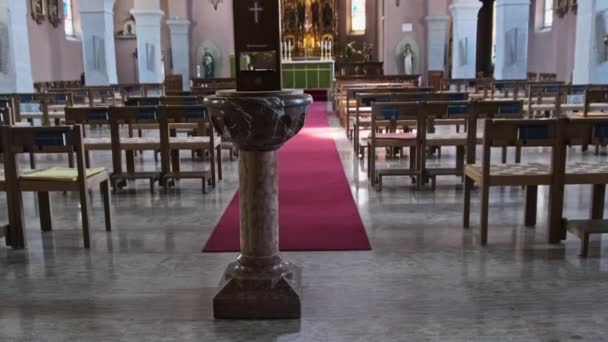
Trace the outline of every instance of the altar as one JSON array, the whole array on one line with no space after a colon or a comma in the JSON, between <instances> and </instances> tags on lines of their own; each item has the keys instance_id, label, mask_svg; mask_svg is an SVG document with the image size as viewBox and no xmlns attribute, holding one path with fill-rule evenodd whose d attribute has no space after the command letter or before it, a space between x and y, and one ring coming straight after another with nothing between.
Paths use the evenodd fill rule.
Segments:
<instances>
[{"instance_id":1,"label":"altar","mask_svg":"<svg viewBox=\"0 0 608 342\"><path fill-rule=\"evenodd\" d=\"M334 60L294 60L290 61L282 61L282 80L284 89L329 89L332 85L334 78L335 63Z\"/></svg>"}]
</instances>

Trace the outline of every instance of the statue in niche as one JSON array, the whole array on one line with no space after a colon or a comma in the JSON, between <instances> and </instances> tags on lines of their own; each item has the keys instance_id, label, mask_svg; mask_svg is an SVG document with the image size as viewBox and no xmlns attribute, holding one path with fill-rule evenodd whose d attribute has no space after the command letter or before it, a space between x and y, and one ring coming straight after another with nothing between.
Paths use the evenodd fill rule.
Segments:
<instances>
[{"instance_id":1,"label":"statue in niche","mask_svg":"<svg viewBox=\"0 0 608 342\"><path fill-rule=\"evenodd\" d=\"M135 18L131 15L123 24L123 30L117 32L116 36L117 38L128 39L132 39L136 38L136 25Z\"/></svg>"},{"instance_id":2,"label":"statue in niche","mask_svg":"<svg viewBox=\"0 0 608 342\"><path fill-rule=\"evenodd\" d=\"M306 18L306 5L304 1L305 0L301 0L298 2L297 9L297 24L298 30L304 30Z\"/></svg>"},{"instance_id":3,"label":"statue in niche","mask_svg":"<svg viewBox=\"0 0 608 342\"><path fill-rule=\"evenodd\" d=\"M215 62L213 57L209 51L205 48L203 56L203 78L208 79L214 78L215 68Z\"/></svg>"},{"instance_id":4,"label":"statue in niche","mask_svg":"<svg viewBox=\"0 0 608 342\"><path fill-rule=\"evenodd\" d=\"M311 5L311 10L313 29L318 30L320 26L320 12L319 3L318 1L314 1Z\"/></svg>"},{"instance_id":5,"label":"statue in niche","mask_svg":"<svg viewBox=\"0 0 608 342\"><path fill-rule=\"evenodd\" d=\"M333 26L333 11L329 1L325 1L323 9L323 25L324 29L329 30L331 30Z\"/></svg>"},{"instance_id":6,"label":"statue in niche","mask_svg":"<svg viewBox=\"0 0 608 342\"><path fill-rule=\"evenodd\" d=\"M410 44L409 43L405 45L405 48L403 54L404 72L406 75L410 75L414 74L414 70L415 56L413 52Z\"/></svg>"},{"instance_id":7,"label":"statue in niche","mask_svg":"<svg viewBox=\"0 0 608 342\"><path fill-rule=\"evenodd\" d=\"M61 18L58 0L48 0L48 18L49 22L54 26L52 27L56 27L62 22Z\"/></svg>"}]
</instances>

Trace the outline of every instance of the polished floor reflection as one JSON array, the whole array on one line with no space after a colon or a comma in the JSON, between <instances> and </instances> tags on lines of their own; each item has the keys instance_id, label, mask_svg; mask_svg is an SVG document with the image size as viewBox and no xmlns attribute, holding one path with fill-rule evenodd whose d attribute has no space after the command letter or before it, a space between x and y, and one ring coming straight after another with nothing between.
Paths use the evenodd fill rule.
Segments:
<instances>
[{"instance_id":1,"label":"polished floor reflection","mask_svg":"<svg viewBox=\"0 0 608 342\"><path fill-rule=\"evenodd\" d=\"M202 195L198 181L182 181L177 191L150 193L145 182L131 184L132 189L113 196L114 232L104 232L101 195L92 194L92 250L82 248L77 194L52 194L54 232L40 233L35 196L24 195L28 249L16 252L0 246L0 341L472 341L532 341L605 340L608 335L608 300L604 294L608 280L608 238L592 237L590 259L578 258L579 239L571 235L563 245L547 245L545 236L547 188L540 190L537 229L523 227L524 193L520 187L491 189L489 243L487 248L479 247L475 228L478 221L478 193L473 193L472 230L462 230L462 188L458 177L440 177L436 191L414 191L408 178L386 178L382 193L369 188L364 162L355 158L349 143L333 117L331 130L317 132L318 139L335 139L373 248L372 252L284 253L304 269L303 319L299 321L217 321L212 319L211 300L225 266L235 258L235 253L203 254L199 252L237 188L237 164L224 156L224 179L210 194ZM564 216L571 218L586 218L589 210L590 187L572 186L567 188ZM547 150L535 148L524 152L524 159L549 162ZM93 164L110 168L109 153L93 153ZM429 162L444 165L454 163L454 149L444 149L442 159ZM150 153L139 159L137 168L158 169ZM200 162L191 162L187 153L183 155L184 169L204 167ZM573 149L571 158L597 158L591 153ZM40 164L65 162L52 157L41 158ZM383 154L377 163L407 163L407 161L384 160ZM0 212L0 224L7 221L6 210ZM5 196L0 195L0 208L6 208Z\"/></svg>"}]
</instances>

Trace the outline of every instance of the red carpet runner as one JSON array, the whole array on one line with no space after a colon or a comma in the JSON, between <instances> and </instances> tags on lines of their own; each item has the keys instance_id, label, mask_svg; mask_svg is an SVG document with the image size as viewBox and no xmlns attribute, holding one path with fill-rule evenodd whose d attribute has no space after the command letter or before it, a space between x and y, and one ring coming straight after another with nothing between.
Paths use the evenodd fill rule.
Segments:
<instances>
[{"instance_id":1,"label":"red carpet runner","mask_svg":"<svg viewBox=\"0 0 608 342\"><path fill-rule=\"evenodd\" d=\"M300 133L279 150L279 194L280 250L285 251L328 251L351 250L370 250L371 248L341 163L328 123L324 103L314 103L311 107L306 124ZM204 248L203 252L230 252L239 251L239 206L237 193L229 205Z\"/></svg>"}]
</instances>

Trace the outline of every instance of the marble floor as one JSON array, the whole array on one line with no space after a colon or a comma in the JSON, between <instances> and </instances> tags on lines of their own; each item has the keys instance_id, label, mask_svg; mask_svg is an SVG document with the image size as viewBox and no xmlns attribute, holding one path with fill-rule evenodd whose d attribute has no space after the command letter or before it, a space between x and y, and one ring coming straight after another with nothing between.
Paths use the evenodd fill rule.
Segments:
<instances>
[{"instance_id":1,"label":"marble floor","mask_svg":"<svg viewBox=\"0 0 608 342\"><path fill-rule=\"evenodd\" d=\"M211 301L224 267L236 257L235 253L203 254L199 252L237 188L236 162L224 161L225 178L211 194L201 195L199 182L182 180L179 191L149 193L146 182L135 183L136 190L124 191L113 197L114 231L104 232L101 196L93 193L91 251L82 248L77 194L53 194L54 229L51 233L40 233L34 195L25 195L28 249L18 252L0 246L0 341L406 341L608 341L608 298L604 292L608 287L608 238L593 237L590 259L578 258L579 239L571 235L563 245L547 245L545 235L547 188L540 188L537 229L522 227L524 191L516 187L491 190L489 246L479 247L475 228L478 221L478 193L473 194L472 230L461 229L463 191L456 177L440 177L437 190L414 191L406 178L386 179L381 194L368 186L363 162L357 159L333 117L331 129L319 133L319 139L335 139L355 198L374 250L366 252L283 253L304 268L303 319L291 321L217 321L212 318ZM566 189L565 217L587 218L590 194L589 187L573 186ZM524 160L548 161L548 150L534 149L524 152ZM93 164L111 167L109 153L93 153ZM455 150L445 149L441 160L431 163L453 164ZM149 153L137 165L148 169L159 168ZM200 162L192 162L184 155L184 168L204 167ZM46 157L40 164L65 163L55 157ZM571 158L593 158L593 154L576 151ZM0 212L0 223L7 221L6 210ZM5 195L0 195L0 208L6 208Z\"/></svg>"}]
</instances>

